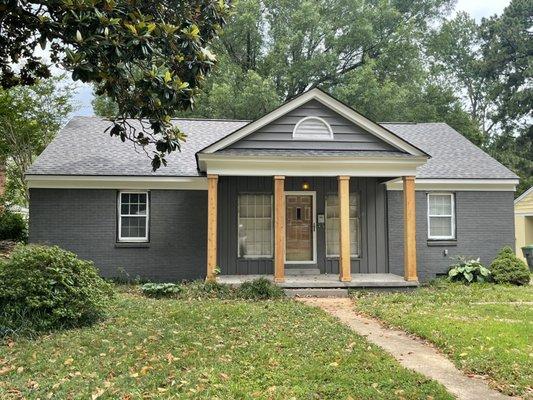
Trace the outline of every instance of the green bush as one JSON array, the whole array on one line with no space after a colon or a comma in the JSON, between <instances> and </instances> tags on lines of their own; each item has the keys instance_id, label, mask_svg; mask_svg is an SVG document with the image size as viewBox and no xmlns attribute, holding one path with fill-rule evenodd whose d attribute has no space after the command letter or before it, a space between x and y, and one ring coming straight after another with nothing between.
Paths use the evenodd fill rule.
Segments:
<instances>
[{"instance_id":1,"label":"green bush","mask_svg":"<svg viewBox=\"0 0 533 400\"><path fill-rule=\"evenodd\" d=\"M27 225L25 219L19 214L15 214L5 209L2 211L0 211L0 240L12 240L18 242L27 242Z\"/></svg>"},{"instance_id":2,"label":"green bush","mask_svg":"<svg viewBox=\"0 0 533 400\"><path fill-rule=\"evenodd\" d=\"M530 283L530 272L525 262L518 258L510 247L507 246L502 249L498 255L493 261L490 268L494 281L501 284L526 285Z\"/></svg>"},{"instance_id":3,"label":"green bush","mask_svg":"<svg viewBox=\"0 0 533 400\"><path fill-rule=\"evenodd\" d=\"M237 295L239 298L259 300L266 299L275 299L279 298L284 297L284 292L282 288L276 285L269 280L265 278L259 278L252 281L245 282L238 287L237 291Z\"/></svg>"},{"instance_id":4,"label":"green bush","mask_svg":"<svg viewBox=\"0 0 533 400\"><path fill-rule=\"evenodd\" d=\"M451 281L458 281L466 283L481 282L479 283L490 281L491 277L491 273L490 270L483 266L480 262L479 258L475 260L468 260L462 257L459 257L459 262L451 266L448 272L448 279Z\"/></svg>"},{"instance_id":5,"label":"green bush","mask_svg":"<svg viewBox=\"0 0 533 400\"><path fill-rule=\"evenodd\" d=\"M51 247L30 245L18 245L8 261L0 267L0 329L5 333L21 331L31 332L78 326L94 322L102 317L112 295L112 286L101 278L92 262L78 259L76 255L55 246Z\"/></svg>"},{"instance_id":6,"label":"green bush","mask_svg":"<svg viewBox=\"0 0 533 400\"><path fill-rule=\"evenodd\" d=\"M151 297L157 298L168 297L175 297L182 292L182 288L178 284L170 283L146 283L141 286L141 290L146 296Z\"/></svg>"}]
</instances>

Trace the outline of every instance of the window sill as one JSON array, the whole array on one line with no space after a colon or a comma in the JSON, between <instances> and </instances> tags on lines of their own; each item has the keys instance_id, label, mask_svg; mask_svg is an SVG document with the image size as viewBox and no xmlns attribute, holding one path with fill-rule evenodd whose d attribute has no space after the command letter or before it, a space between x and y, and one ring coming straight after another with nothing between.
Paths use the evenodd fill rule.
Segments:
<instances>
[{"instance_id":1,"label":"window sill","mask_svg":"<svg viewBox=\"0 0 533 400\"><path fill-rule=\"evenodd\" d=\"M148 248L150 247L150 243L148 242L116 242L115 244L115 248Z\"/></svg>"},{"instance_id":2,"label":"window sill","mask_svg":"<svg viewBox=\"0 0 533 400\"><path fill-rule=\"evenodd\" d=\"M455 239L446 239L440 240L432 239L428 239L427 242L427 246L430 247L442 247L457 246L457 240Z\"/></svg>"},{"instance_id":3,"label":"window sill","mask_svg":"<svg viewBox=\"0 0 533 400\"><path fill-rule=\"evenodd\" d=\"M341 258L338 256L326 256L326 259L329 260L338 260ZM360 256L352 256L351 255L350 260L360 260L363 258Z\"/></svg>"}]
</instances>

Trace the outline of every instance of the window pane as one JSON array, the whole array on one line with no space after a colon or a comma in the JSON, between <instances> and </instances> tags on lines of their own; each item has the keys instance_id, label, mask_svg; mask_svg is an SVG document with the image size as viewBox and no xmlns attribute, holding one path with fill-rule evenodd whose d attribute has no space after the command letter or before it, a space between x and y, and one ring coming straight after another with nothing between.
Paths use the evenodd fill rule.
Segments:
<instances>
[{"instance_id":1,"label":"window pane","mask_svg":"<svg viewBox=\"0 0 533 400\"><path fill-rule=\"evenodd\" d=\"M452 211L452 206L451 204L452 196L448 195L432 195L434 194L428 196L429 204L429 211L430 215L451 215Z\"/></svg>"},{"instance_id":2,"label":"window pane","mask_svg":"<svg viewBox=\"0 0 533 400\"><path fill-rule=\"evenodd\" d=\"M239 257L272 257L272 196L268 194L252 195L254 194L243 194L238 196L238 207L239 211L238 220L238 251Z\"/></svg>"},{"instance_id":3,"label":"window pane","mask_svg":"<svg viewBox=\"0 0 533 400\"><path fill-rule=\"evenodd\" d=\"M452 237L452 221L451 217L430 217L430 237Z\"/></svg>"},{"instance_id":4,"label":"window pane","mask_svg":"<svg viewBox=\"0 0 533 400\"><path fill-rule=\"evenodd\" d=\"M134 217L123 216L121 219L121 238L144 238L146 235L146 217Z\"/></svg>"}]
</instances>

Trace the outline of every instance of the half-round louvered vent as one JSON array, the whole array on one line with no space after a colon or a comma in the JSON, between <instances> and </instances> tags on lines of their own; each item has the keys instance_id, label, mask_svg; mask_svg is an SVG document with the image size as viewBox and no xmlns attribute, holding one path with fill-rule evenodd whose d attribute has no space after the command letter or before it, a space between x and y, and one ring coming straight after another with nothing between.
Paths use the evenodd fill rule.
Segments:
<instances>
[{"instance_id":1,"label":"half-round louvered vent","mask_svg":"<svg viewBox=\"0 0 533 400\"><path fill-rule=\"evenodd\" d=\"M332 130L330 126L326 121L321 118L317 117L305 117L300 120L296 125L293 132L293 138L301 140L329 140L333 139L333 134Z\"/></svg>"}]
</instances>

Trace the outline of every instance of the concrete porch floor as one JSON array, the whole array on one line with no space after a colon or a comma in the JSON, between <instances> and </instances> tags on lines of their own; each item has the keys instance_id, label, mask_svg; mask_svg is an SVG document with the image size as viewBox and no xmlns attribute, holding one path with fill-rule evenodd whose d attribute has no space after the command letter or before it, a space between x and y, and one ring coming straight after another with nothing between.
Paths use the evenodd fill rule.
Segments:
<instances>
[{"instance_id":1,"label":"concrete porch floor","mask_svg":"<svg viewBox=\"0 0 533 400\"><path fill-rule=\"evenodd\" d=\"M338 274L301 275L285 275L285 282L277 284L281 287L286 288L402 288L415 287L419 286L419 282L411 282L405 281L403 277L395 274L352 274L352 282L340 282ZM220 283L235 285L239 285L244 282L263 277L273 281L273 275L219 275L216 280Z\"/></svg>"}]
</instances>

